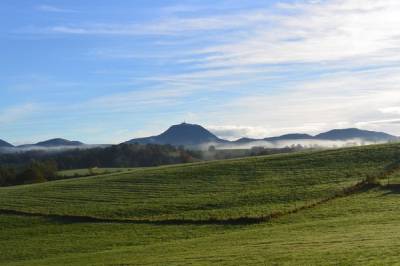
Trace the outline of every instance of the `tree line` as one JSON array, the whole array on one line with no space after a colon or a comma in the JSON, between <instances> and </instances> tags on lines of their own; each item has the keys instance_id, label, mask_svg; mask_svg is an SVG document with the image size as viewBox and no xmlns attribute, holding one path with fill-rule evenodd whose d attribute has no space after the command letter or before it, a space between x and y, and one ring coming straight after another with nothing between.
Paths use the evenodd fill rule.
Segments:
<instances>
[{"instance_id":1,"label":"tree line","mask_svg":"<svg viewBox=\"0 0 400 266\"><path fill-rule=\"evenodd\" d=\"M42 162L33 160L28 164L21 166L0 165L0 186L7 186L27 184L44 182L56 179L57 175L58 168L56 162L51 160Z\"/></svg>"},{"instance_id":2,"label":"tree line","mask_svg":"<svg viewBox=\"0 0 400 266\"><path fill-rule=\"evenodd\" d=\"M57 179L57 171L62 170L88 168L119 168L144 167L184 163L198 161L200 157L199 152L185 150L183 147L175 147L171 145L141 144L122 144L112 146L99 148L66 150L57 152L53 152L40 150L15 153L0 154L0 186L16 185L40 182Z\"/></svg>"},{"instance_id":3,"label":"tree line","mask_svg":"<svg viewBox=\"0 0 400 266\"><path fill-rule=\"evenodd\" d=\"M183 147L177 147L170 145L144 144L121 144L107 147L102 147L87 149L79 149L56 151L34 150L30 151L0 154L0 186L4 186L25 184L49 181L62 178L56 175L58 170L102 168L123 168L146 167L173 164L188 163L204 160L227 159L241 157L265 155L279 153L283 153L294 152L305 148L296 146L279 149L271 149L260 147L254 147L250 149L237 149L219 150L211 146L208 151L188 150Z\"/></svg>"}]
</instances>

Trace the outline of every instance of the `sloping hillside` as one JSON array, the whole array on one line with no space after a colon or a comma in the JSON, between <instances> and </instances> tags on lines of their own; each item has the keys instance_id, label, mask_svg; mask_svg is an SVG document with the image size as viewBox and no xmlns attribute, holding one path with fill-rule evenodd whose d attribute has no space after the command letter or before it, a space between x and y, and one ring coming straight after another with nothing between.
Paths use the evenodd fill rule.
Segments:
<instances>
[{"instance_id":1,"label":"sloping hillside","mask_svg":"<svg viewBox=\"0 0 400 266\"><path fill-rule=\"evenodd\" d=\"M11 148L14 146L9 143L5 141L0 139L0 148Z\"/></svg>"},{"instance_id":2,"label":"sloping hillside","mask_svg":"<svg viewBox=\"0 0 400 266\"><path fill-rule=\"evenodd\" d=\"M60 181L0 189L0 265L178 265L391 265L398 262L398 254L400 207L399 191L400 173L396 170L380 181L386 186L365 186L346 194L337 193L367 178L388 173L388 165L399 160L400 144L392 144L316 152L252 158L187 165L140 169L96 177ZM267 220L245 220L240 223L232 223L233 219L248 218L261 218L278 212L282 213Z\"/></svg>"},{"instance_id":3,"label":"sloping hillside","mask_svg":"<svg viewBox=\"0 0 400 266\"><path fill-rule=\"evenodd\" d=\"M193 124L184 123L172 126L164 132L159 135L150 137L132 139L126 143L155 144L167 144L179 146L181 145L188 146L195 146L210 143L227 143L228 141L219 138L206 129L199 125Z\"/></svg>"},{"instance_id":4,"label":"sloping hillside","mask_svg":"<svg viewBox=\"0 0 400 266\"><path fill-rule=\"evenodd\" d=\"M5 188L0 189L0 205L2 209L33 213L93 217L107 219L119 219L143 221L162 221L167 220L190 221L224 220L244 218L257 218L288 210L322 200L335 194L369 176L378 175L386 165L399 158L399 144L394 144L304 153L270 156L165 167L137 169L126 173L118 173L96 177L57 181L40 184Z\"/></svg>"},{"instance_id":5,"label":"sloping hillside","mask_svg":"<svg viewBox=\"0 0 400 266\"><path fill-rule=\"evenodd\" d=\"M366 130L362 130L355 128L350 128L348 129L337 129L322 133L315 136L316 139L325 140L344 140L359 139L363 141L377 142L382 141L396 141L400 139L395 136L382 132L370 131Z\"/></svg>"},{"instance_id":6,"label":"sloping hillside","mask_svg":"<svg viewBox=\"0 0 400 266\"><path fill-rule=\"evenodd\" d=\"M395 265L398 261L400 234L400 212L399 185L393 184L388 187L367 189L346 197L338 198L315 207L275 219L267 223L243 225L215 224L198 225L194 224L140 224L128 222L114 222L84 221L51 217L38 217L23 215L0 214L0 265L27 265L31 266L54 265L210 265L368 265Z\"/></svg>"}]
</instances>

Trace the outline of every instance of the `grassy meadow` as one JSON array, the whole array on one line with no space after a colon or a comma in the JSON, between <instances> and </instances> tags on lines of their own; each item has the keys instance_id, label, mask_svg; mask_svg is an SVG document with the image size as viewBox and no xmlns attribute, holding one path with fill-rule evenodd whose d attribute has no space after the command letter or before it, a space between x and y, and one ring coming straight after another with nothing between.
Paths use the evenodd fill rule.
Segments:
<instances>
[{"instance_id":1,"label":"grassy meadow","mask_svg":"<svg viewBox=\"0 0 400 266\"><path fill-rule=\"evenodd\" d=\"M372 176L379 176L388 165L400 159L400 144L390 144L343 149L268 156L182 165L136 169L126 172L117 172L104 175L5 188L0 189L0 265L381 265L396 264L399 259L400 243L400 174L396 171L388 178L381 181L383 186L367 187L352 194L325 201L344 189ZM261 218L279 212L283 214L267 222L251 223L231 223L237 218ZM289 211L317 203L321 203L291 214Z\"/></svg>"}]
</instances>

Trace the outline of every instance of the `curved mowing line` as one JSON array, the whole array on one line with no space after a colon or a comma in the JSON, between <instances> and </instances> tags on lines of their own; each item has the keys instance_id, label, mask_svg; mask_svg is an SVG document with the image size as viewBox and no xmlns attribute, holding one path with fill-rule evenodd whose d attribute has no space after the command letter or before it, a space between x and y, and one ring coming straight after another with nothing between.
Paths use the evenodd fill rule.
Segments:
<instances>
[{"instance_id":1,"label":"curved mowing line","mask_svg":"<svg viewBox=\"0 0 400 266\"><path fill-rule=\"evenodd\" d=\"M379 187L381 186L367 181L367 180L363 180L358 183L342 190L329 197L313 203L301 206L285 212L274 212L265 216L255 217L242 217L230 219L216 219L212 218L205 220L187 220L181 219L159 220L154 220L144 219L140 220L118 219L109 219L87 216L61 215L54 214L32 213L14 210L0 209L0 214L8 214L24 216L46 217L50 219L53 219L59 222L80 222L103 223L120 223L143 224L160 224L158 225L167 224L171 225L190 224L197 225L212 224L230 225L247 224L253 224L272 221L273 220L288 215L296 213L303 210L310 209L335 199L351 195L360 192L364 192L372 188ZM400 171L400 161L396 160L395 162L388 164L382 172L375 177L376 180L382 179L395 173L396 172Z\"/></svg>"},{"instance_id":2,"label":"curved mowing line","mask_svg":"<svg viewBox=\"0 0 400 266\"><path fill-rule=\"evenodd\" d=\"M63 215L51 214L34 213L12 210L0 209L0 215L3 214L24 216L49 218L58 222L83 223L119 223L142 224L169 225L181 225L185 224L200 225L214 224L219 225L244 225L268 222L281 217L299 212L303 210L310 209L338 198L348 196L360 192L364 192L368 190L379 186L380 185L367 183L365 180L358 183L339 192L332 196L313 203L306 205L284 212L275 212L265 216L255 217L242 217L230 219L215 219L211 218L206 220L187 220L181 219L159 220L152 220L146 219L140 220L118 219L109 219L86 216Z\"/></svg>"}]
</instances>

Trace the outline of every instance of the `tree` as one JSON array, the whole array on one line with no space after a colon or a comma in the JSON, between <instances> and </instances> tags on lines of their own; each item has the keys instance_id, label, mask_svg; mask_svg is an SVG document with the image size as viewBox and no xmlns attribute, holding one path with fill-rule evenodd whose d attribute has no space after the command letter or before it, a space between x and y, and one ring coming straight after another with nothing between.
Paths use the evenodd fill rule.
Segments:
<instances>
[{"instance_id":1,"label":"tree","mask_svg":"<svg viewBox=\"0 0 400 266\"><path fill-rule=\"evenodd\" d=\"M29 168L25 170L17 176L17 183L20 184L24 184L37 183L46 182L47 180L44 175L42 171L37 167L33 166L34 167L29 167Z\"/></svg>"}]
</instances>

